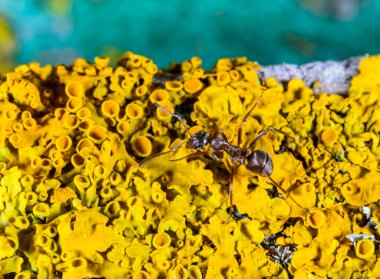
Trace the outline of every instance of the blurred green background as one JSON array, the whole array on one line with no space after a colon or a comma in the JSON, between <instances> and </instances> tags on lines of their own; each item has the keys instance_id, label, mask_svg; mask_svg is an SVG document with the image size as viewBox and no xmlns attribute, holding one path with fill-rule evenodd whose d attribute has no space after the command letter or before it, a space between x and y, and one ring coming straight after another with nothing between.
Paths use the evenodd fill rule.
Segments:
<instances>
[{"instance_id":1,"label":"blurred green background","mask_svg":"<svg viewBox=\"0 0 380 279\"><path fill-rule=\"evenodd\" d=\"M193 56L202 57L206 69L211 68L217 59L224 57L246 56L264 65L282 63L303 63L317 60L340 59L368 53L373 54L380 52L380 0L242 0L238 1L226 0L159 0L132 1L110 0L23 0L0 0L0 72L4 72L14 65L34 61L53 64L61 63L70 64L76 57L84 57L90 60L95 56L110 56L115 59L125 51L130 50L152 58L161 67L167 67L170 62L176 61L180 62Z\"/></svg>"}]
</instances>

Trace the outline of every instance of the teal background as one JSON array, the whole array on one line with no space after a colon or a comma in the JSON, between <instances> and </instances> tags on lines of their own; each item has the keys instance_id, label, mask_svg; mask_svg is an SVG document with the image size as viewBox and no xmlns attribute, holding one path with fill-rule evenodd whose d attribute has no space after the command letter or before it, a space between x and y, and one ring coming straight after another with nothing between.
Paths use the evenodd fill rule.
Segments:
<instances>
[{"instance_id":1,"label":"teal background","mask_svg":"<svg viewBox=\"0 0 380 279\"><path fill-rule=\"evenodd\" d=\"M222 0L207 1L203 0L157 0L134 1L108 0L52 0L48 1L28 0L0 0L0 13L7 21L14 37L14 49L10 55L16 64L37 60L43 63L71 63L76 57L84 57L90 60L95 56L108 55L115 58L128 50L142 54L151 58L161 67L167 67L172 60L180 62L193 56L201 57L206 68L211 68L217 59L224 57L246 56L264 65L282 63L301 63L317 60L340 59L368 53L375 54L380 52L380 1L333 0L329 1L265 0L246 0L242 1ZM344 1L346 6L337 8Z\"/></svg>"}]
</instances>

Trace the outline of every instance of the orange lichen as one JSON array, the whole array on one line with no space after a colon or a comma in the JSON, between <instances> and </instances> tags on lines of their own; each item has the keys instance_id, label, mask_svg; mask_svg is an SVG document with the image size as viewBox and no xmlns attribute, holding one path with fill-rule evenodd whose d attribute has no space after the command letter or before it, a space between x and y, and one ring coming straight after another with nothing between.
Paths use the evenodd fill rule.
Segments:
<instances>
[{"instance_id":1,"label":"orange lichen","mask_svg":"<svg viewBox=\"0 0 380 279\"><path fill-rule=\"evenodd\" d=\"M148 138L144 136L138 136L132 140L132 148L137 156L144 157L146 157L150 155L152 151L152 144L149 138Z\"/></svg>"},{"instance_id":2,"label":"orange lichen","mask_svg":"<svg viewBox=\"0 0 380 279\"><path fill-rule=\"evenodd\" d=\"M169 101L170 96L168 92L166 90L162 89L157 89L151 93L149 97L151 102L164 103L168 101Z\"/></svg>"},{"instance_id":3,"label":"orange lichen","mask_svg":"<svg viewBox=\"0 0 380 279\"><path fill-rule=\"evenodd\" d=\"M185 91L186 91L191 94L193 94L201 90L203 86L202 82L197 78L193 78L186 81L183 86L184 86Z\"/></svg>"},{"instance_id":4,"label":"orange lichen","mask_svg":"<svg viewBox=\"0 0 380 279\"><path fill-rule=\"evenodd\" d=\"M84 93L84 89L82 84L79 82L74 80L66 84L65 88L65 92L68 97L83 97Z\"/></svg>"}]
</instances>

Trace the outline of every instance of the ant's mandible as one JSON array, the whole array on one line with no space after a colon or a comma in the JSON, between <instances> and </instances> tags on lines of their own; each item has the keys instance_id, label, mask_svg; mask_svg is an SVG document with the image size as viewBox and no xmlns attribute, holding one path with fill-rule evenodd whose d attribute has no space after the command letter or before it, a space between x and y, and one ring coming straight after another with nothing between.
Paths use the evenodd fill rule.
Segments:
<instances>
[{"instance_id":1,"label":"ant's mandible","mask_svg":"<svg viewBox=\"0 0 380 279\"><path fill-rule=\"evenodd\" d=\"M261 100L263 93L249 111L247 112L239 126L238 133L238 145L234 145L228 142L227 138L224 132L220 130L211 133L204 130L201 130L196 133L191 135L182 118L180 115L171 112L157 103L154 103L155 106L176 118L186 130L190 137L187 140L180 143L170 149L170 150L148 156L139 163L139 168L146 162L151 159L168 153L174 152L179 149L182 145L186 144L186 148L197 152L178 159L174 159L170 161L176 161L200 155L209 154L219 161L223 159L224 153L228 155L232 163L230 174L229 192L230 206L233 206L233 180L236 168L240 165L244 165L248 170L254 173L267 178L278 188L285 193L288 192L270 177L273 171L273 161L270 155L266 152L262 150L252 150L256 142L263 136L270 131L283 134L289 137L287 134L273 127L269 127L259 132L249 145L248 148L240 147L242 139L242 128L249 115ZM301 208L304 208L290 196L288 197Z\"/></svg>"}]
</instances>

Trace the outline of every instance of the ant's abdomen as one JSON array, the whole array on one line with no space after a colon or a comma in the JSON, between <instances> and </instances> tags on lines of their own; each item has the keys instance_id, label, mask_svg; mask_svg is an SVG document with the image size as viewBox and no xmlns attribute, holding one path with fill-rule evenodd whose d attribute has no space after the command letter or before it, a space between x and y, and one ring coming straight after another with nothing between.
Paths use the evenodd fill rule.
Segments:
<instances>
[{"instance_id":1,"label":"ant's abdomen","mask_svg":"<svg viewBox=\"0 0 380 279\"><path fill-rule=\"evenodd\" d=\"M262 176L269 176L272 174L273 170L273 163L272 159L268 153L264 151L260 150L255 150L250 154L248 155L247 160L246 168L249 170Z\"/></svg>"}]
</instances>

